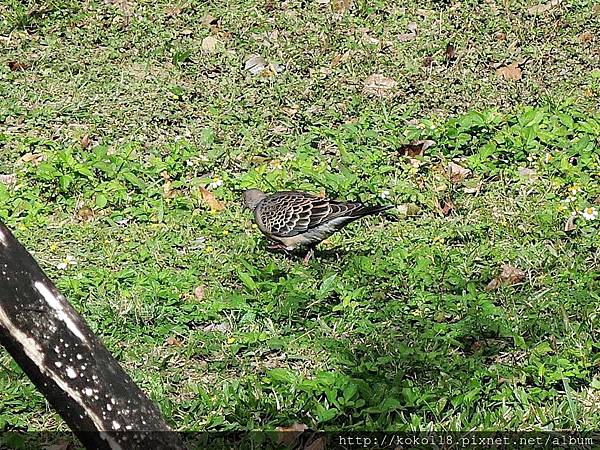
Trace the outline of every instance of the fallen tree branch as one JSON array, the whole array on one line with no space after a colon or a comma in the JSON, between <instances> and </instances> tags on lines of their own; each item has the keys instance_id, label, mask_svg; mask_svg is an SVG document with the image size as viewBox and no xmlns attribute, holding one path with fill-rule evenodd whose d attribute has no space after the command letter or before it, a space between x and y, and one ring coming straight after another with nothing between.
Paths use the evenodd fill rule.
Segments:
<instances>
[{"instance_id":1,"label":"fallen tree branch","mask_svg":"<svg viewBox=\"0 0 600 450\"><path fill-rule=\"evenodd\" d=\"M182 449L183 445L162 419L159 410L134 383L74 309L43 272L33 258L4 225L0 222L0 341L31 380L88 449Z\"/></svg>"}]
</instances>

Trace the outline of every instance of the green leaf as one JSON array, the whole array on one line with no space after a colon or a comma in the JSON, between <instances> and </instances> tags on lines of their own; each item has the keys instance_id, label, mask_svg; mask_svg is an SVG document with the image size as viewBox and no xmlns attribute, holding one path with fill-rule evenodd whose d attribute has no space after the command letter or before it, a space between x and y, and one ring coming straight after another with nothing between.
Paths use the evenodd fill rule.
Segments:
<instances>
[{"instance_id":1,"label":"green leaf","mask_svg":"<svg viewBox=\"0 0 600 450\"><path fill-rule=\"evenodd\" d=\"M141 189L144 189L145 185L142 180L130 172L125 172L121 174L123 178L133 185Z\"/></svg>"},{"instance_id":2,"label":"green leaf","mask_svg":"<svg viewBox=\"0 0 600 450\"><path fill-rule=\"evenodd\" d=\"M245 286L247 288L250 290L255 290L257 289L257 285L250 275L246 272L240 271L238 271L238 276L239 278Z\"/></svg>"},{"instance_id":3,"label":"green leaf","mask_svg":"<svg viewBox=\"0 0 600 450\"><path fill-rule=\"evenodd\" d=\"M96 194L95 199L95 204L98 209L102 209L103 208L107 205L108 201L107 197L103 194Z\"/></svg>"}]
</instances>

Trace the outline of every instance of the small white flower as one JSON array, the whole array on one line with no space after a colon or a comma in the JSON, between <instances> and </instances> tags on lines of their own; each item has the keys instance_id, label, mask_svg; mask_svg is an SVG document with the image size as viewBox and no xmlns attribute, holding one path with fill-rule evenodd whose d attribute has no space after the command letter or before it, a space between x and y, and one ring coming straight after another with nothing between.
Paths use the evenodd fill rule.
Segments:
<instances>
[{"instance_id":1,"label":"small white flower","mask_svg":"<svg viewBox=\"0 0 600 450\"><path fill-rule=\"evenodd\" d=\"M381 192L380 195L381 198L384 199L388 198L390 194L389 190L385 190Z\"/></svg>"},{"instance_id":2,"label":"small white flower","mask_svg":"<svg viewBox=\"0 0 600 450\"><path fill-rule=\"evenodd\" d=\"M572 211L571 216L575 217L577 215L577 211Z\"/></svg>"},{"instance_id":3,"label":"small white flower","mask_svg":"<svg viewBox=\"0 0 600 450\"><path fill-rule=\"evenodd\" d=\"M546 154L544 159L545 163L548 163L554 159L554 157L549 153Z\"/></svg>"},{"instance_id":4,"label":"small white flower","mask_svg":"<svg viewBox=\"0 0 600 450\"><path fill-rule=\"evenodd\" d=\"M76 265L77 263L75 259L72 255L67 255L61 262L56 265L56 268L60 270L65 270L71 265Z\"/></svg>"},{"instance_id":5,"label":"small white flower","mask_svg":"<svg viewBox=\"0 0 600 450\"><path fill-rule=\"evenodd\" d=\"M212 182L208 184L207 188L208 190L212 190L217 188L223 185L223 180L218 177L214 177Z\"/></svg>"},{"instance_id":6,"label":"small white flower","mask_svg":"<svg viewBox=\"0 0 600 450\"><path fill-rule=\"evenodd\" d=\"M582 217L587 220L595 220L598 216L598 212L596 208L594 207L587 207L589 208L585 208L581 213Z\"/></svg>"}]
</instances>

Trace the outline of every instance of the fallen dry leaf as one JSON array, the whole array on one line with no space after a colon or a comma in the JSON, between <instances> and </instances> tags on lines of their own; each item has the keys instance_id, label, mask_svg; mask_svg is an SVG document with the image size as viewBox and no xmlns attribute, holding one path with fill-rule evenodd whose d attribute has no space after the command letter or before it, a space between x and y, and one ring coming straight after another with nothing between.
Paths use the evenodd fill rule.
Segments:
<instances>
[{"instance_id":1,"label":"fallen dry leaf","mask_svg":"<svg viewBox=\"0 0 600 450\"><path fill-rule=\"evenodd\" d=\"M202 301L205 295L205 290L204 286L200 285L194 289L194 296L197 300Z\"/></svg>"},{"instance_id":2,"label":"fallen dry leaf","mask_svg":"<svg viewBox=\"0 0 600 450\"><path fill-rule=\"evenodd\" d=\"M388 97L393 96L397 83L393 78L387 77L381 74L373 74L366 79L364 83L363 92L367 94L375 95L381 97Z\"/></svg>"},{"instance_id":3,"label":"fallen dry leaf","mask_svg":"<svg viewBox=\"0 0 600 450\"><path fill-rule=\"evenodd\" d=\"M428 68L433 66L433 61L434 63L433 57L429 56L426 56L423 60L423 64L422 62L423 67L428 67Z\"/></svg>"},{"instance_id":4,"label":"fallen dry leaf","mask_svg":"<svg viewBox=\"0 0 600 450\"><path fill-rule=\"evenodd\" d=\"M9 188L15 187L13 186L16 185L17 179L17 175L14 173L10 174L0 174L0 184L2 184Z\"/></svg>"},{"instance_id":5,"label":"fallen dry leaf","mask_svg":"<svg viewBox=\"0 0 600 450\"><path fill-rule=\"evenodd\" d=\"M331 62L331 67L335 67L344 62L348 60L350 56L350 51L346 51L345 53L339 53L335 55Z\"/></svg>"},{"instance_id":6,"label":"fallen dry leaf","mask_svg":"<svg viewBox=\"0 0 600 450\"><path fill-rule=\"evenodd\" d=\"M593 35L591 32L587 31L582 33L578 36L578 38L579 42L584 43L591 41L593 39Z\"/></svg>"},{"instance_id":7,"label":"fallen dry leaf","mask_svg":"<svg viewBox=\"0 0 600 450\"><path fill-rule=\"evenodd\" d=\"M332 0L331 3L332 10L335 12L342 14L349 10L351 6L352 2L351 0Z\"/></svg>"},{"instance_id":8,"label":"fallen dry leaf","mask_svg":"<svg viewBox=\"0 0 600 450\"><path fill-rule=\"evenodd\" d=\"M90 147L91 141L88 134L87 136L87 134L83 136L80 141L80 146L81 144L82 149L86 149Z\"/></svg>"},{"instance_id":9,"label":"fallen dry leaf","mask_svg":"<svg viewBox=\"0 0 600 450\"><path fill-rule=\"evenodd\" d=\"M575 222L574 224L576 216L571 215L567 220L564 226L564 231L566 232L570 232L576 229Z\"/></svg>"},{"instance_id":10,"label":"fallen dry leaf","mask_svg":"<svg viewBox=\"0 0 600 450\"><path fill-rule=\"evenodd\" d=\"M8 61L8 66L11 71L19 71L26 70L29 66L28 64L20 61L10 61L9 63Z\"/></svg>"},{"instance_id":11,"label":"fallen dry leaf","mask_svg":"<svg viewBox=\"0 0 600 450\"><path fill-rule=\"evenodd\" d=\"M502 271L500 275L489 282L485 289L488 291L497 289L501 286L508 286L513 285L522 281L525 276L525 272L515 267L505 263L502 267Z\"/></svg>"},{"instance_id":12,"label":"fallen dry leaf","mask_svg":"<svg viewBox=\"0 0 600 450\"><path fill-rule=\"evenodd\" d=\"M31 163L35 165L39 164L44 158L43 154L29 152L20 157L17 164Z\"/></svg>"},{"instance_id":13,"label":"fallen dry leaf","mask_svg":"<svg viewBox=\"0 0 600 450\"><path fill-rule=\"evenodd\" d=\"M501 77L507 80L516 80L514 81L520 80L522 76L522 72L519 66L519 62L514 62L507 66L501 67L496 70L496 74Z\"/></svg>"},{"instance_id":14,"label":"fallen dry leaf","mask_svg":"<svg viewBox=\"0 0 600 450\"><path fill-rule=\"evenodd\" d=\"M176 5L170 5L165 8L164 12L165 16L169 17L173 17L180 14L182 12L182 8L180 6Z\"/></svg>"},{"instance_id":15,"label":"fallen dry leaf","mask_svg":"<svg viewBox=\"0 0 600 450\"><path fill-rule=\"evenodd\" d=\"M308 427L305 424L296 423L288 427L277 427L276 429L278 437L278 443L288 446L292 444Z\"/></svg>"},{"instance_id":16,"label":"fallen dry leaf","mask_svg":"<svg viewBox=\"0 0 600 450\"><path fill-rule=\"evenodd\" d=\"M182 345L182 344L179 340L174 337L168 337L165 342L166 342L167 345L181 347Z\"/></svg>"},{"instance_id":17,"label":"fallen dry leaf","mask_svg":"<svg viewBox=\"0 0 600 450\"><path fill-rule=\"evenodd\" d=\"M216 25L218 22L218 18L216 18L210 14L206 14L201 20L201 24L205 26Z\"/></svg>"},{"instance_id":18,"label":"fallen dry leaf","mask_svg":"<svg viewBox=\"0 0 600 450\"><path fill-rule=\"evenodd\" d=\"M214 195L204 187L200 187L200 192L202 200L213 210L218 211L224 210L225 206L217 199L216 199Z\"/></svg>"},{"instance_id":19,"label":"fallen dry leaf","mask_svg":"<svg viewBox=\"0 0 600 450\"><path fill-rule=\"evenodd\" d=\"M402 145L399 150L400 155L405 156L413 157L422 155L427 149L434 145L435 145L435 141L431 140L420 140L405 144Z\"/></svg>"},{"instance_id":20,"label":"fallen dry leaf","mask_svg":"<svg viewBox=\"0 0 600 450\"><path fill-rule=\"evenodd\" d=\"M596 15L600 15L600 2L592 7L592 14Z\"/></svg>"},{"instance_id":21,"label":"fallen dry leaf","mask_svg":"<svg viewBox=\"0 0 600 450\"><path fill-rule=\"evenodd\" d=\"M471 175L471 170L465 168L451 161L448 165L448 176L450 180L454 183L460 183L466 178Z\"/></svg>"},{"instance_id":22,"label":"fallen dry leaf","mask_svg":"<svg viewBox=\"0 0 600 450\"><path fill-rule=\"evenodd\" d=\"M419 215L421 211L420 207L414 203L407 203L396 206L396 209L400 217L410 217Z\"/></svg>"},{"instance_id":23,"label":"fallen dry leaf","mask_svg":"<svg viewBox=\"0 0 600 450\"><path fill-rule=\"evenodd\" d=\"M88 222L92 220L94 217L94 213L91 208L85 206L80 208L79 208L76 213L79 220L84 222Z\"/></svg>"},{"instance_id":24,"label":"fallen dry leaf","mask_svg":"<svg viewBox=\"0 0 600 450\"><path fill-rule=\"evenodd\" d=\"M448 216L455 208L455 206L453 202L450 198L446 198L440 202L436 200L436 205L441 213L444 217Z\"/></svg>"},{"instance_id":25,"label":"fallen dry leaf","mask_svg":"<svg viewBox=\"0 0 600 450\"><path fill-rule=\"evenodd\" d=\"M445 58L447 63L449 63L453 62L456 58L456 50L455 46L451 43L448 43L445 50Z\"/></svg>"},{"instance_id":26,"label":"fallen dry leaf","mask_svg":"<svg viewBox=\"0 0 600 450\"><path fill-rule=\"evenodd\" d=\"M405 42L410 41L416 38L418 34L414 33L403 33L398 36L398 40L401 42Z\"/></svg>"},{"instance_id":27,"label":"fallen dry leaf","mask_svg":"<svg viewBox=\"0 0 600 450\"><path fill-rule=\"evenodd\" d=\"M502 41L506 40L506 34L503 32L497 32L495 35L495 39L498 41Z\"/></svg>"},{"instance_id":28,"label":"fallen dry leaf","mask_svg":"<svg viewBox=\"0 0 600 450\"><path fill-rule=\"evenodd\" d=\"M534 15L541 14L548 12L553 9L557 6L563 1L561 0L551 0L551 1L545 4L539 4L531 7L527 10L530 15Z\"/></svg>"},{"instance_id":29,"label":"fallen dry leaf","mask_svg":"<svg viewBox=\"0 0 600 450\"><path fill-rule=\"evenodd\" d=\"M220 46L220 42L216 37L209 35L202 40L202 44L201 45L203 50L207 52L212 53L216 52L219 48Z\"/></svg>"}]
</instances>

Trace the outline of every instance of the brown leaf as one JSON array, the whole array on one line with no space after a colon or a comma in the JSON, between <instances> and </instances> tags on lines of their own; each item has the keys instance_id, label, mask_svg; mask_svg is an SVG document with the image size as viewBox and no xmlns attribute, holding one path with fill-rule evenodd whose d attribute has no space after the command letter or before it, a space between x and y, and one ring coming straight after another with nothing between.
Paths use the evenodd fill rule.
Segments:
<instances>
[{"instance_id":1,"label":"brown leaf","mask_svg":"<svg viewBox=\"0 0 600 450\"><path fill-rule=\"evenodd\" d=\"M448 176L450 180L454 183L460 183L466 178L471 175L471 170L465 168L451 161L448 165Z\"/></svg>"},{"instance_id":2,"label":"brown leaf","mask_svg":"<svg viewBox=\"0 0 600 450\"><path fill-rule=\"evenodd\" d=\"M435 145L435 141L431 140L419 140L407 144L403 144L399 150L400 155L405 156L413 157L422 155L427 149L434 145Z\"/></svg>"},{"instance_id":3,"label":"brown leaf","mask_svg":"<svg viewBox=\"0 0 600 450\"><path fill-rule=\"evenodd\" d=\"M500 275L489 282L485 289L488 291L497 289L501 286L508 286L513 285L522 281L525 276L525 272L515 267L505 263L502 267L502 271Z\"/></svg>"},{"instance_id":4,"label":"brown leaf","mask_svg":"<svg viewBox=\"0 0 600 450\"><path fill-rule=\"evenodd\" d=\"M182 7L181 7L177 5L169 5L165 8L164 12L165 16L169 17L173 17L180 14L182 11Z\"/></svg>"},{"instance_id":5,"label":"brown leaf","mask_svg":"<svg viewBox=\"0 0 600 450\"><path fill-rule=\"evenodd\" d=\"M398 36L398 40L401 42L405 42L410 41L416 38L418 34L410 32L412 33L405 33L401 34Z\"/></svg>"},{"instance_id":6,"label":"brown leaf","mask_svg":"<svg viewBox=\"0 0 600 450\"><path fill-rule=\"evenodd\" d=\"M576 229L576 226L574 222L575 222L576 216L572 215L567 219L567 220L564 226L564 231L566 232L570 232Z\"/></svg>"},{"instance_id":7,"label":"brown leaf","mask_svg":"<svg viewBox=\"0 0 600 450\"><path fill-rule=\"evenodd\" d=\"M212 53L216 52L220 48L221 44L219 40L216 37L209 35L202 40L202 44L201 45L203 50L207 52Z\"/></svg>"},{"instance_id":8,"label":"brown leaf","mask_svg":"<svg viewBox=\"0 0 600 450\"><path fill-rule=\"evenodd\" d=\"M331 62L331 67L335 67L342 63L346 62L350 57L350 51L347 51L342 54L341 52L335 55Z\"/></svg>"},{"instance_id":9,"label":"brown leaf","mask_svg":"<svg viewBox=\"0 0 600 450\"><path fill-rule=\"evenodd\" d=\"M591 41L593 39L593 35L591 32L587 31L582 33L578 36L578 38L579 42L584 43Z\"/></svg>"},{"instance_id":10,"label":"brown leaf","mask_svg":"<svg viewBox=\"0 0 600 450\"><path fill-rule=\"evenodd\" d=\"M364 93L374 95L381 97L388 97L393 96L397 83L394 79L380 74L373 74L366 79L364 83L363 90Z\"/></svg>"},{"instance_id":11,"label":"brown leaf","mask_svg":"<svg viewBox=\"0 0 600 450\"><path fill-rule=\"evenodd\" d=\"M8 61L8 66L11 71L22 71L28 69L30 65L21 61Z\"/></svg>"},{"instance_id":12,"label":"brown leaf","mask_svg":"<svg viewBox=\"0 0 600 450\"><path fill-rule=\"evenodd\" d=\"M305 424L296 423L288 427L278 427L276 428L278 439L278 443L284 445L289 446L308 428Z\"/></svg>"},{"instance_id":13,"label":"brown leaf","mask_svg":"<svg viewBox=\"0 0 600 450\"><path fill-rule=\"evenodd\" d=\"M455 206L453 202L450 198L446 198L441 202L436 202L439 210L444 217L448 216L455 208Z\"/></svg>"},{"instance_id":14,"label":"brown leaf","mask_svg":"<svg viewBox=\"0 0 600 450\"><path fill-rule=\"evenodd\" d=\"M433 61L434 63L433 57L429 56L426 56L423 60L423 64L422 62L423 67L428 67L428 68L433 66Z\"/></svg>"},{"instance_id":15,"label":"brown leaf","mask_svg":"<svg viewBox=\"0 0 600 450\"><path fill-rule=\"evenodd\" d=\"M447 63L453 62L456 58L456 51L455 47L452 43L448 43L446 47L445 54L445 58Z\"/></svg>"},{"instance_id":16,"label":"brown leaf","mask_svg":"<svg viewBox=\"0 0 600 450\"><path fill-rule=\"evenodd\" d=\"M352 4L352 0L332 0L331 3L332 10L335 12L342 14L349 10Z\"/></svg>"},{"instance_id":17,"label":"brown leaf","mask_svg":"<svg viewBox=\"0 0 600 450\"><path fill-rule=\"evenodd\" d=\"M77 210L77 216L80 221L87 222L91 221L94 217L94 213L91 208L84 206Z\"/></svg>"},{"instance_id":18,"label":"brown leaf","mask_svg":"<svg viewBox=\"0 0 600 450\"><path fill-rule=\"evenodd\" d=\"M14 173L10 174L0 174L0 184L4 184L7 188L12 188L15 184L16 186L17 179L17 175Z\"/></svg>"},{"instance_id":19,"label":"brown leaf","mask_svg":"<svg viewBox=\"0 0 600 450\"><path fill-rule=\"evenodd\" d=\"M530 15L534 15L541 14L548 12L553 9L557 6L563 1L561 0L552 0L545 4L539 4L531 7L527 10Z\"/></svg>"},{"instance_id":20,"label":"brown leaf","mask_svg":"<svg viewBox=\"0 0 600 450\"><path fill-rule=\"evenodd\" d=\"M44 158L43 154L29 152L20 157L17 163L21 164L26 163L31 163L35 165L39 164Z\"/></svg>"},{"instance_id":21,"label":"brown leaf","mask_svg":"<svg viewBox=\"0 0 600 450\"><path fill-rule=\"evenodd\" d=\"M596 4L592 7L592 14L595 15L600 15L600 3Z\"/></svg>"},{"instance_id":22,"label":"brown leaf","mask_svg":"<svg viewBox=\"0 0 600 450\"><path fill-rule=\"evenodd\" d=\"M497 32L495 35L495 39L498 41L502 41L506 40L506 34L503 32Z\"/></svg>"},{"instance_id":23,"label":"brown leaf","mask_svg":"<svg viewBox=\"0 0 600 450\"><path fill-rule=\"evenodd\" d=\"M85 134L81 139L80 144L82 148L83 149L88 149L91 143L89 136L89 135Z\"/></svg>"},{"instance_id":24,"label":"brown leaf","mask_svg":"<svg viewBox=\"0 0 600 450\"><path fill-rule=\"evenodd\" d=\"M200 285L194 289L194 297L199 301L203 300L203 299L205 295L205 290L204 286Z\"/></svg>"},{"instance_id":25,"label":"brown leaf","mask_svg":"<svg viewBox=\"0 0 600 450\"><path fill-rule=\"evenodd\" d=\"M176 190L172 188L172 181L170 180L166 180L163 185L162 187L163 193L163 197L166 198L173 198L177 195L177 191Z\"/></svg>"},{"instance_id":26,"label":"brown leaf","mask_svg":"<svg viewBox=\"0 0 600 450\"><path fill-rule=\"evenodd\" d=\"M182 345L181 341L180 341L174 337L168 337L165 342L166 344L170 346L174 346L181 347Z\"/></svg>"},{"instance_id":27,"label":"brown leaf","mask_svg":"<svg viewBox=\"0 0 600 450\"><path fill-rule=\"evenodd\" d=\"M218 18L216 18L210 14L206 14L201 20L201 24L205 26L216 25L218 22Z\"/></svg>"},{"instance_id":28,"label":"brown leaf","mask_svg":"<svg viewBox=\"0 0 600 450\"><path fill-rule=\"evenodd\" d=\"M520 68L518 62L514 62L507 66L501 67L496 70L497 75L507 80L514 80L516 81L521 79L522 73Z\"/></svg>"},{"instance_id":29,"label":"brown leaf","mask_svg":"<svg viewBox=\"0 0 600 450\"><path fill-rule=\"evenodd\" d=\"M216 199L214 195L204 187L200 187L200 192L202 200L213 210L218 211L224 210L225 206L217 199Z\"/></svg>"}]
</instances>

